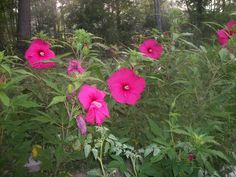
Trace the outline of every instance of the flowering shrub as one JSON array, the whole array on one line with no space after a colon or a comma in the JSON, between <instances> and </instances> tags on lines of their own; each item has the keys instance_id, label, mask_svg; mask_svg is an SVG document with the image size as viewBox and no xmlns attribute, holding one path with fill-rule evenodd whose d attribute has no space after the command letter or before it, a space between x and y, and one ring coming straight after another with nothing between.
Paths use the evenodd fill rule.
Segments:
<instances>
[{"instance_id":1,"label":"flowering shrub","mask_svg":"<svg viewBox=\"0 0 236 177\"><path fill-rule=\"evenodd\" d=\"M139 47L121 52L100 43L99 39L83 30L77 30L73 36L64 41L50 41L51 45L44 39L37 39L33 41L26 52L25 57L27 64L23 66L18 62L11 62L20 58L0 55L1 72L0 87L1 110L0 139L2 157L0 161L1 168L0 173L4 176L30 176L34 175L65 176L74 176L75 169L86 170L89 176L110 176L118 171L124 175L141 177L148 176L166 177L183 176L190 177L211 175L220 176L222 172L220 167L232 161L233 151L222 136L227 135L228 131L223 131L225 127L233 131L232 119L236 114L231 105L236 100L234 95L235 89L234 80L235 54L221 49L217 44L213 47L196 46L186 40L190 34L175 32L167 36L157 34L153 31L152 39L145 40ZM100 59L101 55L112 50L116 58L112 60L108 58ZM55 55L53 51L57 47L61 47L69 52ZM228 154L222 152L229 149ZM94 158L99 165L94 163ZM228 120L231 124L225 124ZM232 135L228 135L231 141Z\"/></svg>"},{"instance_id":2,"label":"flowering shrub","mask_svg":"<svg viewBox=\"0 0 236 177\"><path fill-rule=\"evenodd\" d=\"M232 37L233 39L234 34L236 34L236 23L233 19L232 21L227 22L226 27L226 29L221 29L217 31L217 36L219 41L221 45L221 46L225 48L227 46L229 39L230 41Z\"/></svg>"}]
</instances>

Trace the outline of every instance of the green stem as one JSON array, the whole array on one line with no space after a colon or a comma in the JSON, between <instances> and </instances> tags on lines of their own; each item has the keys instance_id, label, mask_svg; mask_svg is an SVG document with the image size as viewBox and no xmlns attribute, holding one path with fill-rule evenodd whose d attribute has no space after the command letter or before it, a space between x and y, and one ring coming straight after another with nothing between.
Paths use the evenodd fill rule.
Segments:
<instances>
[{"instance_id":1,"label":"green stem","mask_svg":"<svg viewBox=\"0 0 236 177\"><path fill-rule=\"evenodd\" d=\"M104 140L102 137L102 141L100 149L100 155L98 159L99 162L101 167L103 176L106 177L107 177L107 175L104 169L103 160L102 161L103 155L103 144Z\"/></svg>"},{"instance_id":2,"label":"green stem","mask_svg":"<svg viewBox=\"0 0 236 177\"><path fill-rule=\"evenodd\" d=\"M131 156L131 161L134 173L136 177L138 177L136 169L135 161Z\"/></svg>"},{"instance_id":3,"label":"green stem","mask_svg":"<svg viewBox=\"0 0 236 177\"><path fill-rule=\"evenodd\" d=\"M103 176L106 177L107 177L106 173L104 169L104 164L103 166L102 158L101 160L99 156L98 160L100 164L102 171Z\"/></svg>"}]
</instances>

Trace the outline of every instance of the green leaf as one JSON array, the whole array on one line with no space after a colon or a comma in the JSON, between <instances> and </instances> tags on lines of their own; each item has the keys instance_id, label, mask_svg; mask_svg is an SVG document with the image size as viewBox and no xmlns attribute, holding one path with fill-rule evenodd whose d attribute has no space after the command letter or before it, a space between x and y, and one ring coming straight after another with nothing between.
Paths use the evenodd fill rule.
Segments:
<instances>
[{"instance_id":1,"label":"green leaf","mask_svg":"<svg viewBox=\"0 0 236 177\"><path fill-rule=\"evenodd\" d=\"M6 106L9 106L10 102L10 100L8 96L2 91L0 91L0 99L2 103Z\"/></svg>"},{"instance_id":2,"label":"green leaf","mask_svg":"<svg viewBox=\"0 0 236 177\"><path fill-rule=\"evenodd\" d=\"M23 75L21 76L17 76L13 78L8 82L6 84L4 87L5 89L9 89L11 87L16 86L19 82L28 77L27 75Z\"/></svg>"},{"instance_id":3,"label":"green leaf","mask_svg":"<svg viewBox=\"0 0 236 177\"><path fill-rule=\"evenodd\" d=\"M104 151L105 155L107 153L110 147L110 145L107 141L105 144Z\"/></svg>"},{"instance_id":4,"label":"green leaf","mask_svg":"<svg viewBox=\"0 0 236 177\"><path fill-rule=\"evenodd\" d=\"M12 104L15 106L19 107L32 108L37 107L41 107L38 103L31 100L30 99L30 95L28 94L21 94L23 95L19 95L13 99L12 100Z\"/></svg>"},{"instance_id":5,"label":"green leaf","mask_svg":"<svg viewBox=\"0 0 236 177\"><path fill-rule=\"evenodd\" d=\"M55 91L60 94L63 94L58 88L56 84L50 81L43 79L43 80L46 84L47 86L51 88Z\"/></svg>"},{"instance_id":6,"label":"green leaf","mask_svg":"<svg viewBox=\"0 0 236 177\"><path fill-rule=\"evenodd\" d=\"M188 135L190 134L185 131L186 130L179 129L174 129L171 131L177 134L184 135Z\"/></svg>"},{"instance_id":7,"label":"green leaf","mask_svg":"<svg viewBox=\"0 0 236 177\"><path fill-rule=\"evenodd\" d=\"M91 169L93 170L89 170L87 173L88 177L93 176L102 176L102 173L100 169Z\"/></svg>"},{"instance_id":8,"label":"green leaf","mask_svg":"<svg viewBox=\"0 0 236 177\"><path fill-rule=\"evenodd\" d=\"M50 124L56 123L56 121L52 119L50 118L52 117L42 116L38 116L31 119L42 123L52 123Z\"/></svg>"},{"instance_id":9,"label":"green leaf","mask_svg":"<svg viewBox=\"0 0 236 177\"><path fill-rule=\"evenodd\" d=\"M11 70L9 66L7 65L1 64L0 66L6 71L10 74L8 75L11 75Z\"/></svg>"},{"instance_id":10,"label":"green leaf","mask_svg":"<svg viewBox=\"0 0 236 177\"><path fill-rule=\"evenodd\" d=\"M158 162L163 159L165 155L163 153L159 153L158 155L151 158L151 162L154 163Z\"/></svg>"},{"instance_id":11,"label":"green leaf","mask_svg":"<svg viewBox=\"0 0 236 177\"><path fill-rule=\"evenodd\" d=\"M152 153L153 149L153 147L149 146L144 150L144 157L146 157L150 154Z\"/></svg>"},{"instance_id":12,"label":"green leaf","mask_svg":"<svg viewBox=\"0 0 236 177\"><path fill-rule=\"evenodd\" d=\"M226 48L222 48L219 52L219 54L221 61L225 61L224 60L227 56L228 54L228 50Z\"/></svg>"},{"instance_id":13,"label":"green leaf","mask_svg":"<svg viewBox=\"0 0 236 177\"><path fill-rule=\"evenodd\" d=\"M158 125L152 120L148 118L148 122L152 133L157 136L161 136L161 132L162 132Z\"/></svg>"},{"instance_id":14,"label":"green leaf","mask_svg":"<svg viewBox=\"0 0 236 177\"><path fill-rule=\"evenodd\" d=\"M18 69L20 70L15 70L16 73L21 73L19 74L27 75L37 78L35 75L29 72L22 69Z\"/></svg>"},{"instance_id":15,"label":"green leaf","mask_svg":"<svg viewBox=\"0 0 236 177\"><path fill-rule=\"evenodd\" d=\"M126 164L123 159L119 156L111 155L111 156L114 160L109 163L108 167L111 168L116 168L120 170L122 172L123 172L127 171L127 167Z\"/></svg>"},{"instance_id":16,"label":"green leaf","mask_svg":"<svg viewBox=\"0 0 236 177\"><path fill-rule=\"evenodd\" d=\"M97 160L98 156L98 150L94 148L92 150L93 155L95 160Z\"/></svg>"},{"instance_id":17,"label":"green leaf","mask_svg":"<svg viewBox=\"0 0 236 177\"><path fill-rule=\"evenodd\" d=\"M55 96L52 100L50 104L47 106L49 107L56 104L63 102L66 100L66 96Z\"/></svg>"},{"instance_id":18,"label":"green leaf","mask_svg":"<svg viewBox=\"0 0 236 177\"><path fill-rule=\"evenodd\" d=\"M64 153L63 149L61 145L57 146L57 147L55 151L55 155L57 163L57 165L58 167L63 160L64 154Z\"/></svg>"},{"instance_id":19,"label":"green leaf","mask_svg":"<svg viewBox=\"0 0 236 177\"><path fill-rule=\"evenodd\" d=\"M91 151L91 145L87 144L84 146L84 152L86 159L88 157Z\"/></svg>"},{"instance_id":20,"label":"green leaf","mask_svg":"<svg viewBox=\"0 0 236 177\"><path fill-rule=\"evenodd\" d=\"M72 144L74 145L72 145L74 150L80 150L81 148L81 143L79 139L78 139Z\"/></svg>"},{"instance_id":21,"label":"green leaf","mask_svg":"<svg viewBox=\"0 0 236 177\"><path fill-rule=\"evenodd\" d=\"M227 160L225 161L229 162L229 159L220 151L214 150L212 149L208 149L207 152L212 155L215 156L217 156L221 158L222 159Z\"/></svg>"}]
</instances>

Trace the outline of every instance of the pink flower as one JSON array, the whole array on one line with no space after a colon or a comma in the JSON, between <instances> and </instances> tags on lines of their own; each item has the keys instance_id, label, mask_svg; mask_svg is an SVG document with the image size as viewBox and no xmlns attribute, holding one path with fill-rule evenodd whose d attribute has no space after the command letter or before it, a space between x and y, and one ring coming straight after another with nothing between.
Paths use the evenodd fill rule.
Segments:
<instances>
[{"instance_id":1,"label":"pink flower","mask_svg":"<svg viewBox=\"0 0 236 177\"><path fill-rule=\"evenodd\" d=\"M77 116L76 121L78 129L79 128L81 135L86 135L87 131L87 129L86 124L83 117L81 116Z\"/></svg>"},{"instance_id":2,"label":"pink flower","mask_svg":"<svg viewBox=\"0 0 236 177\"><path fill-rule=\"evenodd\" d=\"M229 36L228 32L224 29L220 29L222 30L218 30L217 33L218 40L222 47L225 48L227 45L228 39L229 41Z\"/></svg>"},{"instance_id":3,"label":"pink flower","mask_svg":"<svg viewBox=\"0 0 236 177\"><path fill-rule=\"evenodd\" d=\"M68 74L69 76L74 73L76 73L81 74L85 72L85 70L81 65L80 61L76 60L71 60L69 63L68 70Z\"/></svg>"},{"instance_id":4,"label":"pink flower","mask_svg":"<svg viewBox=\"0 0 236 177\"><path fill-rule=\"evenodd\" d=\"M106 117L110 117L107 105L105 101L104 100L105 95L106 97L106 93L103 91L99 90L95 87L88 85L84 85L80 90L79 95L78 93L78 98L84 109L88 111L88 112L85 119L86 121L87 122L93 125L96 123L96 124L100 126L104 121Z\"/></svg>"},{"instance_id":5,"label":"pink flower","mask_svg":"<svg viewBox=\"0 0 236 177\"><path fill-rule=\"evenodd\" d=\"M37 68L41 69L46 68L50 68L55 66L55 62L44 62L42 61L49 60L56 57L55 53L51 50L50 49L50 44L46 42L41 39L37 39L33 41L32 42L30 46L27 50L25 54L25 57L28 62L32 68Z\"/></svg>"},{"instance_id":6,"label":"pink flower","mask_svg":"<svg viewBox=\"0 0 236 177\"><path fill-rule=\"evenodd\" d=\"M135 74L133 70L127 68L123 68L113 73L109 78L107 82L111 93L111 96L118 102L124 104L135 105L140 98L141 97L141 93L145 90L145 86L146 84L144 78L141 77Z\"/></svg>"},{"instance_id":7,"label":"pink flower","mask_svg":"<svg viewBox=\"0 0 236 177\"><path fill-rule=\"evenodd\" d=\"M163 52L163 46L156 41L157 40L152 39L148 39L146 40L139 46L139 50L144 56L149 57L155 60L159 59L161 56Z\"/></svg>"},{"instance_id":8,"label":"pink flower","mask_svg":"<svg viewBox=\"0 0 236 177\"><path fill-rule=\"evenodd\" d=\"M236 22L233 20L228 22L227 21L226 25L229 31L229 34L232 35L236 34ZM233 28L234 28L234 29L233 30Z\"/></svg>"}]
</instances>

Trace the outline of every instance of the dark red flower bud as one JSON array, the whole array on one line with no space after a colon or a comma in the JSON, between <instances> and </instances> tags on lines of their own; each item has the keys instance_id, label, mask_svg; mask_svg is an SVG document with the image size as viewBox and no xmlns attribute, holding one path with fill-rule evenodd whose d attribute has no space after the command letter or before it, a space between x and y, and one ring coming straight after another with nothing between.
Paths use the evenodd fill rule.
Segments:
<instances>
[{"instance_id":1,"label":"dark red flower bud","mask_svg":"<svg viewBox=\"0 0 236 177\"><path fill-rule=\"evenodd\" d=\"M189 153L188 158L189 161L191 161L195 160L195 155L191 153Z\"/></svg>"}]
</instances>

